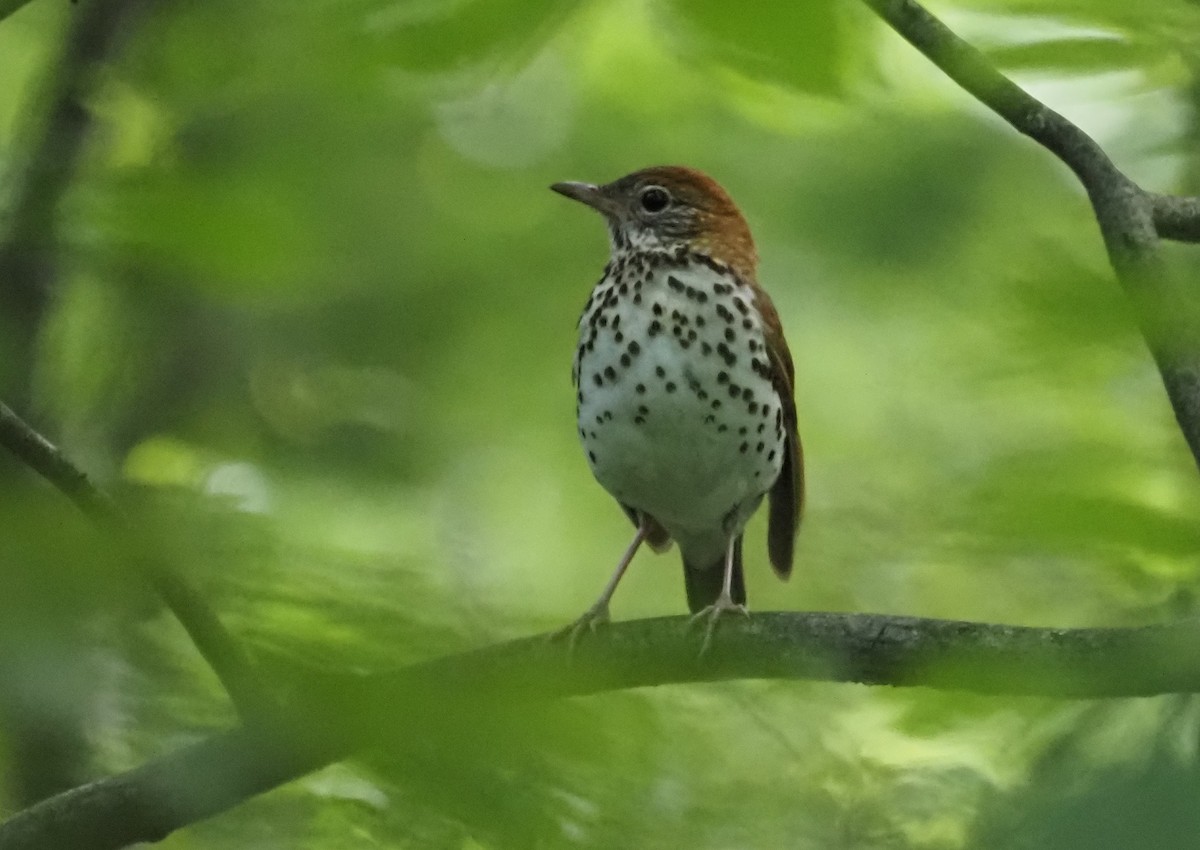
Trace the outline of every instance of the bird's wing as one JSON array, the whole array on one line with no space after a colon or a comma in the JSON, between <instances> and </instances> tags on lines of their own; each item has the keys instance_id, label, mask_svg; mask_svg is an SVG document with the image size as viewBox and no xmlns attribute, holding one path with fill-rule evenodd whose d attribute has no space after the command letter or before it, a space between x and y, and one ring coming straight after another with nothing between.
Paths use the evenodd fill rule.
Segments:
<instances>
[{"instance_id":1,"label":"bird's wing","mask_svg":"<svg viewBox=\"0 0 1200 850\"><path fill-rule=\"evenodd\" d=\"M780 400L783 430L786 444L781 471L769 493L768 546L769 560L780 578L787 578L792 570L795 538L798 530L805 497L802 445L798 433L797 414L794 397L794 368L792 358L784 337L778 313L766 292L758 288L756 292L756 305L762 317L772 383Z\"/></svg>"}]
</instances>

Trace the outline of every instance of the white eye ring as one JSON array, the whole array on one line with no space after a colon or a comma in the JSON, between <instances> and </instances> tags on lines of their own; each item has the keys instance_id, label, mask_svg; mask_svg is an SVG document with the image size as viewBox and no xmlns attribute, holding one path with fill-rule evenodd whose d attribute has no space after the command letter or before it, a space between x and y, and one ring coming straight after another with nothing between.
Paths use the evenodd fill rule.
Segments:
<instances>
[{"instance_id":1,"label":"white eye ring","mask_svg":"<svg viewBox=\"0 0 1200 850\"><path fill-rule=\"evenodd\" d=\"M660 212L667 208L671 202L671 197L669 192L661 186L653 185L643 188L639 193L639 201L643 210L652 214Z\"/></svg>"}]
</instances>

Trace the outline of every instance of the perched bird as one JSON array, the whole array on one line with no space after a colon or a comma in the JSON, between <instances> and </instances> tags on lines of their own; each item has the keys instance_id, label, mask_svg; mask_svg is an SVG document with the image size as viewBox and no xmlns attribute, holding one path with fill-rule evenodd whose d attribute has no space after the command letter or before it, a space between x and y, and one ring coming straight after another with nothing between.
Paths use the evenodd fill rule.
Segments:
<instances>
[{"instance_id":1,"label":"perched bird","mask_svg":"<svg viewBox=\"0 0 1200 850\"><path fill-rule=\"evenodd\" d=\"M582 312L572 374L576 390L578 431L593 474L632 519L637 532L599 598L579 619L559 632L575 641L582 631L608 619L609 600L642 542L662 552L675 540L681 549L688 604L695 622L708 621L702 652L708 648L718 619L725 612L746 613L741 539L746 523L769 492L768 553L778 576L788 578L804 495L802 457L793 392L794 369L777 312L756 278L757 255L749 229L735 203L713 179L689 167L661 166L637 171L604 186L575 182L555 183L551 189L600 211L608 225L612 255Z\"/></svg>"}]
</instances>

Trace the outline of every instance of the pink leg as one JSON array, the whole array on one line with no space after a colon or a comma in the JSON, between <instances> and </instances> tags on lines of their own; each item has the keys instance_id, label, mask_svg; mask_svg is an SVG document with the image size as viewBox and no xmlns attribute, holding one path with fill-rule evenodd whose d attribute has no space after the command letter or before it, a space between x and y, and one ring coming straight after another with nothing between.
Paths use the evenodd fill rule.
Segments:
<instances>
[{"instance_id":1,"label":"pink leg","mask_svg":"<svg viewBox=\"0 0 1200 850\"><path fill-rule=\"evenodd\" d=\"M594 631L597 625L609 621L609 603L619 583L638 550L647 537L648 530L644 521L639 526L636 533L598 599L580 618L552 634L552 639L558 639L569 635L569 645L573 648L585 628ZM726 580L727 586L731 579L728 574Z\"/></svg>"},{"instance_id":2,"label":"pink leg","mask_svg":"<svg viewBox=\"0 0 1200 850\"><path fill-rule=\"evenodd\" d=\"M744 605L734 603L731 592L734 561L735 538L730 540L726 553L724 579L721 593L714 603L704 608L692 616L689 624L693 625L703 620L707 621L705 636L700 651L701 656L705 655L710 648L717 623L724 612L738 613L748 617L748 611Z\"/></svg>"}]
</instances>

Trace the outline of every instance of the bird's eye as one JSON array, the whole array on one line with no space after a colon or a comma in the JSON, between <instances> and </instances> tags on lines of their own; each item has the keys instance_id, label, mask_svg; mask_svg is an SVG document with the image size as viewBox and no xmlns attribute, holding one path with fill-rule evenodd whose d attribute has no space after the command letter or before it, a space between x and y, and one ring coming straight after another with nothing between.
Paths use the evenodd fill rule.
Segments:
<instances>
[{"instance_id":1,"label":"bird's eye","mask_svg":"<svg viewBox=\"0 0 1200 850\"><path fill-rule=\"evenodd\" d=\"M670 194L663 188L656 186L650 186L641 191L639 198L642 207L646 212L653 213L661 212L670 204L671 198Z\"/></svg>"}]
</instances>

